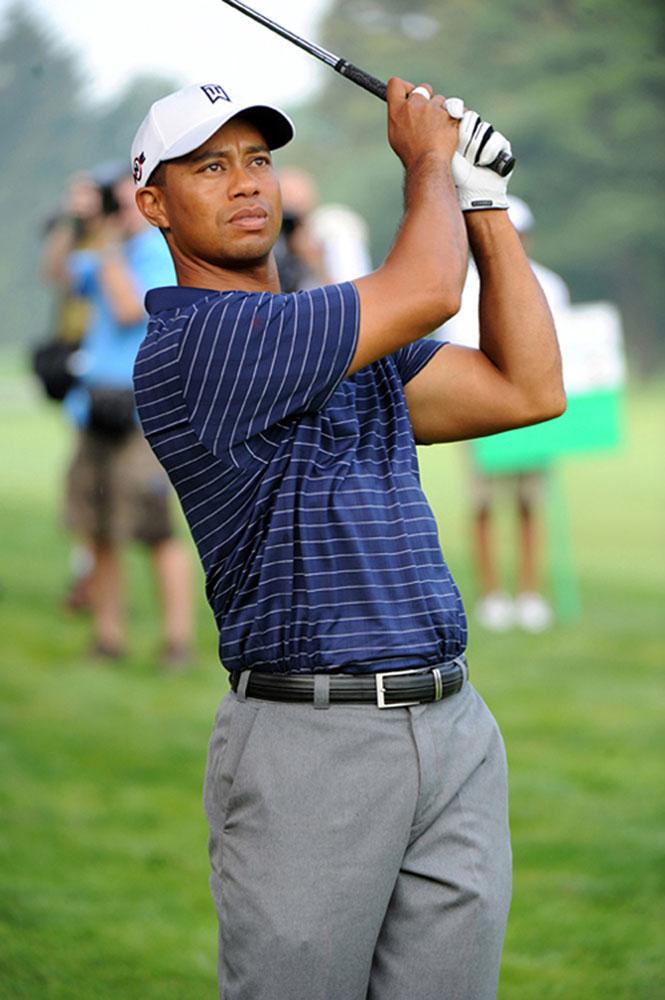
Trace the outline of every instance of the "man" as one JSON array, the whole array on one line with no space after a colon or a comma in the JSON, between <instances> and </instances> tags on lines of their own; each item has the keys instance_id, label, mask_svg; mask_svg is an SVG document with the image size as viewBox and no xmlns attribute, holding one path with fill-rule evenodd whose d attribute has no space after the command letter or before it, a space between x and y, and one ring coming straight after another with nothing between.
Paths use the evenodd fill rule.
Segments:
<instances>
[{"instance_id":1,"label":"man","mask_svg":"<svg viewBox=\"0 0 665 1000\"><path fill-rule=\"evenodd\" d=\"M542 527L540 511L544 502L547 468L534 467L503 473L487 474L477 465L472 451L469 455L473 550L480 593L475 612L478 622L488 630L501 632L517 626L529 632L542 632L553 623L553 610L542 592L543 586L541 563ZM514 598L501 587L499 568L495 552L492 523L497 500L504 494L514 503L518 520L516 584ZM478 307L480 283L476 267L470 262L459 312L437 333L442 339L472 347L479 346ZM544 293L554 318L561 319L570 304L568 289L561 276L530 259L530 265ZM528 252L528 238L534 224L533 213L521 198L508 196L508 215L524 246Z\"/></svg>"},{"instance_id":2,"label":"man","mask_svg":"<svg viewBox=\"0 0 665 1000\"><path fill-rule=\"evenodd\" d=\"M420 488L414 443L464 438L551 417L564 407L558 351L549 313L505 210L505 179L470 162L490 162L508 143L459 102L393 78L388 85L388 139L405 166L405 213L394 244L382 268L353 282L281 296L272 251L280 226L280 196L270 153L293 137L292 124L278 109L244 103L219 84L188 87L154 104L135 137L132 153L141 211L166 237L181 287L153 290L147 297L152 320L134 369L137 398L143 429L180 495L206 573L207 593L220 630L219 651L233 687L220 706L210 745L204 797L210 828L211 884L220 924L219 995L227 1000L466 1000L494 997L511 885L504 751L495 721L465 677L466 624L459 594L439 548L436 524ZM467 261L467 235L481 273L482 346L476 351L420 340L457 310Z\"/></svg>"},{"instance_id":3,"label":"man","mask_svg":"<svg viewBox=\"0 0 665 1000\"><path fill-rule=\"evenodd\" d=\"M172 277L173 267L159 234L147 226L136 205L132 177L125 171L106 184L108 208L87 220L91 246L81 250L74 248L80 216L72 214L63 217L54 229L43 263L48 278L86 298L90 304L90 323L78 356L79 378L64 400L65 411L79 430L78 446L67 477L67 526L86 542L92 556L91 589L95 656L107 662L120 660L125 652L125 604L121 560L123 547L133 539L144 543L150 552L163 610L162 665L169 670L183 668L191 656L192 614L190 559L181 541L175 537L169 506L171 490L168 480L145 442L136 417L132 384L132 367L147 324L142 299L147 287Z\"/></svg>"}]
</instances>

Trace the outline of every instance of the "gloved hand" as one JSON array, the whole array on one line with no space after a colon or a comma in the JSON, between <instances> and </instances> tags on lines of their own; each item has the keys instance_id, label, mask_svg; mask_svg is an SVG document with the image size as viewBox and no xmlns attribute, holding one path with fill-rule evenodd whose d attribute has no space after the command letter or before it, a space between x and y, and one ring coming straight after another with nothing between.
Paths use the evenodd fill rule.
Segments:
<instances>
[{"instance_id":1,"label":"gloved hand","mask_svg":"<svg viewBox=\"0 0 665 1000\"><path fill-rule=\"evenodd\" d=\"M462 211L489 209L507 209L507 186L511 173L504 177L487 168L502 151L512 152L510 142L489 123L481 120L477 112L467 111L462 116L459 131L458 151L453 155L452 170Z\"/></svg>"}]
</instances>

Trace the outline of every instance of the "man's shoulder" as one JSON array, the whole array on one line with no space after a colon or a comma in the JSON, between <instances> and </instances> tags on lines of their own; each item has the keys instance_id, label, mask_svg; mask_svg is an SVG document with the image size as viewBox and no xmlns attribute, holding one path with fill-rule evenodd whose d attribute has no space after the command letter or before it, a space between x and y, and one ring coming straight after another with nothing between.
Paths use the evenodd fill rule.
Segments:
<instances>
[{"instance_id":1,"label":"man's shoulder","mask_svg":"<svg viewBox=\"0 0 665 1000\"><path fill-rule=\"evenodd\" d=\"M248 320L262 314L267 322L290 313L295 318L303 311L328 317L331 306L344 303L348 304L355 292L354 286L348 283L341 285L331 285L313 289L287 293L264 290L253 291L241 290L216 290L183 286L168 286L151 289L146 296L146 307L151 318L159 318L164 322L172 322L184 315L203 318L210 313L217 313L222 318L237 318L239 313L242 319Z\"/></svg>"},{"instance_id":2,"label":"man's shoulder","mask_svg":"<svg viewBox=\"0 0 665 1000\"><path fill-rule=\"evenodd\" d=\"M202 361L206 367L212 354L218 357L224 354L230 340L229 332L243 327L243 312L246 319L252 316L255 310L242 309L248 299L261 297L251 293L236 291L219 291L178 286L165 286L151 289L146 295L145 304L149 317L148 328L139 353L142 358L155 357L164 358L170 350L175 350L179 362L200 367Z\"/></svg>"},{"instance_id":3,"label":"man's shoulder","mask_svg":"<svg viewBox=\"0 0 665 1000\"><path fill-rule=\"evenodd\" d=\"M184 286L163 286L149 290L146 296L146 307L151 319L157 318L164 322L171 322L184 315L192 316L201 313L206 313L226 303L236 305L240 304L249 297L258 297L268 293L250 293L236 290L222 291Z\"/></svg>"}]
</instances>

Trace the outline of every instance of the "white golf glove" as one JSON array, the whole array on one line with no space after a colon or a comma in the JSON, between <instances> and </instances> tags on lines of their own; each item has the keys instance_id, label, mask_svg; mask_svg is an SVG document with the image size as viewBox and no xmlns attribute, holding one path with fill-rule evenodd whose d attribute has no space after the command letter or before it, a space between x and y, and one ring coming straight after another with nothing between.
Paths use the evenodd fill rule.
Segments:
<instances>
[{"instance_id":1,"label":"white golf glove","mask_svg":"<svg viewBox=\"0 0 665 1000\"><path fill-rule=\"evenodd\" d=\"M466 111L461 118L458 147L452 161L452 170L462 211L489 209L507 209L507 187L511 174L504 177L487 168L501 152L512 153L510 142L489 123L482 120L475 111Z\"/></svg>"}]
</instances>

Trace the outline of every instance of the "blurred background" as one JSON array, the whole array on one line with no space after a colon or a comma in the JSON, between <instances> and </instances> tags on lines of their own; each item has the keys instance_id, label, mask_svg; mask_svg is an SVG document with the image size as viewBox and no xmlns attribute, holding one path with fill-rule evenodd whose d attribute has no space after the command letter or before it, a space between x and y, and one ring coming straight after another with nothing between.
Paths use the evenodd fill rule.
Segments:
<instances>
[{"instance_id":1,"label":"blurred background","mask_svg":"<svg viewBox=\"0 0 665 1000\"><path fill-rule=\"evenodd\" d=\"M510 137L519 165L509 189L528 203L534 218L528 254L564 279L574 308L600 304L611 319L615 367L609 381L593 373L584 390L612 392L605 433L550 448L543 508L542 585L554 617L541 629L483 627L474 610L481 593L474 562L466 450L458 444L421 450L423 481L439 521L442 544L469 608L471 675L503 727L510 764L516 890L505 950L500 998L653 1000L665 994L664 712L665 610L665 240L663 182L665 159L665 18L661 3L589 0L496 1L255 0L257 9L380 77L397 75L463 98ZM171 5L0 2L0 304L1 508L0 661L0 996L10 998L201 998L215 996L215 921L207 890L206 834L200 792L208 733L226 682L216 658L216 633L196 569L195 641L185 669L165 670L159 660L160 613L149 568L138 546L124 552L128 649L110 663L92 655L87 610L71 606L69 589L80 568L63 520L63 479L74 445L61 405L46 399L31 369L33 348L53 336L57 296L43 272L44 243L72 177L128 159L131 139L150 102L183 84L208 80L285 105L296 121L298 139L276 157L280 168L304 168L315 178L321 205L342 205L362 221L367 251L376 266L388 250L401 210L401 168L385 141L385 110L377 100L216 0ZM512 510L497 503L496 550L507 592L516 588L516 529ZM572 329L588 333L580 311Z\"/></svg>"}]
</instances>

